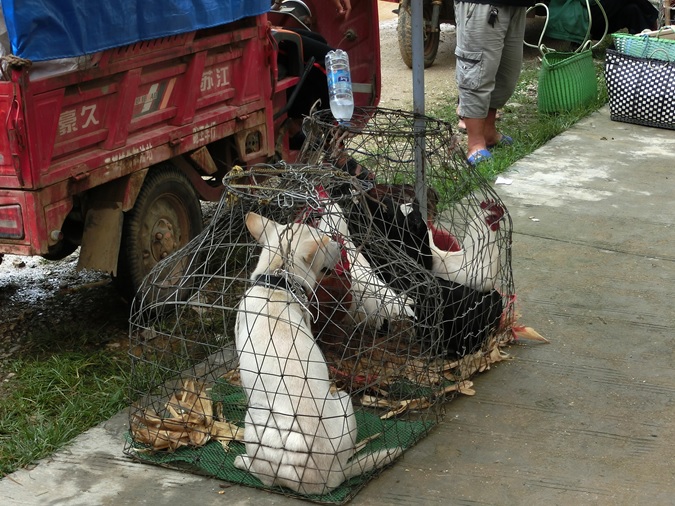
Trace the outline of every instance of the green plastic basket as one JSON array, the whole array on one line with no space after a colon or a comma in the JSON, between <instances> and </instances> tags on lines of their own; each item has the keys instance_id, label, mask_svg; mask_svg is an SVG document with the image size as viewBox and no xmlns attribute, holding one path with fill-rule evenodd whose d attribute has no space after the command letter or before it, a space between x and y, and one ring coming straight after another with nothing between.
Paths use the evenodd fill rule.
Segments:
<instances>
[{"instance_id":1,"label":"green plastic basket","mask_svg":"<svg viewBox=\"0 0 675 506\"><path fill-rule=\"evenodd\" d=\"M651 59L656 59L666 61L675 61L675 40L646 35L634 35L623 33L613 33L612 36L616 50L626 55Z\"/></svg>"},{"instance_id":2,"label":"green plastic basket","mask_svg":"<svg viewBox=\"0 0 675 506\"><path fill-rule=\"evenodd\" d=\"M542 63L538 80L538 110L543 113L553 113L570 111L588 104L597 97L598 87L596 73L590 48L575 52L542 51Z\"/></svg>"}]
</instances>

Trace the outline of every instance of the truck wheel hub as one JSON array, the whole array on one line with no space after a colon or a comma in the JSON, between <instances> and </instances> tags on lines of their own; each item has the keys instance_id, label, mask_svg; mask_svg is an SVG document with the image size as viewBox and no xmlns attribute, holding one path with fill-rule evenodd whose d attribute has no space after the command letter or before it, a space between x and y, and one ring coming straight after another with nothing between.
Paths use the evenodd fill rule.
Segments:
<instances>
[{"instance_id":1,"label":"truck wheel hub","mask_svg":"<svg viewBox=\"0 0 675 506\"><path fill-rule=\"evenodd\" d=\"M152 235L152 245L151 245L153 257L158 261L164 258L176 250L177 245L173 231L173 226L167 219L159 219L153 228Z\"/></svg>"}]
</instances>

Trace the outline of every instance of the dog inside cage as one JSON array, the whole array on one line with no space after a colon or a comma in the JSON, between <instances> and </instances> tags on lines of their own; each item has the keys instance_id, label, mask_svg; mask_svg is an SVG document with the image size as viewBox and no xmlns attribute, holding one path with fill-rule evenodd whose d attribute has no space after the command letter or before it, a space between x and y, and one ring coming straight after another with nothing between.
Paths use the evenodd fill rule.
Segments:
<instances>
[{"instance_id":1,"label":"dog inside cage","mask_svg":"<svg viewBox=\"0 0 675 506\"><path fill-rule=\"evenodd\" d=\"M340 244L318 229L306 224L282 225L252 212L246 216L246 227L263 248L252 276L253 285L246 293L238 309L235 331L241 381L248 398L248 408L245 420L245 437L246 453L238 456L234 463L236 467L250 471L265 485L280 485L305 494L320 494L331 491L347 479L360 475L389 462L402 453L402 448L385 449L355 457L357 429L351 398L346 391L332 391L326 359L318 346L312 333L307 293L313 293L321 272L332 271L340 259Z\"/></svg>"},{"instance_id":2,"label":"dog inside cage","mask_svg":"<svg viewBox=\"0 0 675 506\"><path fill-rule=\"evenodd\" d=\"M427 138L429 177L425 205L421 205L410 163L411 135L397 135L411 127L405 114L368 110L368 124L378 135L361 128L341 135L339 154L377 177L364 180L334 166L335 152L325 149L327 134L317 141L310 128L307 142L321 147L323 155L298 164L261 165L231 173L224 181L227 191L203 233L151 272L136 298L130 320L133 402L126 452L140 461L179 468L186 466L225 480L323 502L343 503L432 429L442 417L445 401L460 393L472 394L470 377L498 359L511 319L510 222L505 207L486 182L446 149L451 143L440 134ZM392 132L376 128L381 120Z\"/></svg>"}]
</instances>

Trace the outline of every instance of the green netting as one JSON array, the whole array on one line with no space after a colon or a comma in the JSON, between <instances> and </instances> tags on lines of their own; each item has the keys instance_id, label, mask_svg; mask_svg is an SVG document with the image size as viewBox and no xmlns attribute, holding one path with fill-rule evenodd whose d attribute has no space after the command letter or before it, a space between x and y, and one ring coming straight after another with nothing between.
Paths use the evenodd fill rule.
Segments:
<instances>
[{"instance_id":1,"label":"green netting","mask_svg":"<svg viewBox=\"0 0 675 506\"><path fill-rule=\"evenodd\" d=\"M219 441L212 441L201 447L184 447L172 452L149 452L145 446L134 443L128 433L127 441L131 446L134 456L144 462L171 467L184 468L187 463L194 471L221 479L225 481L309 499L316 502L341 504L349 499L373 477L377 474L379 470L351 479L327 494L307 496L281 487L267 487L251 474L236 468L233 463L237 455L245 453L245 445L239 442L230 442L228 451ZM382 420L375 414L360 410L355 413L357 422L359 442L374 437L357 455L372 453L380 449L400 446L405 451L426 435L434 425L433 421L389 420ZM242 427L246 409L246 396L242 388L219 379L210 392L213 403L222 403L222 414L225 419Z\"/></svg>"}]
</instances>

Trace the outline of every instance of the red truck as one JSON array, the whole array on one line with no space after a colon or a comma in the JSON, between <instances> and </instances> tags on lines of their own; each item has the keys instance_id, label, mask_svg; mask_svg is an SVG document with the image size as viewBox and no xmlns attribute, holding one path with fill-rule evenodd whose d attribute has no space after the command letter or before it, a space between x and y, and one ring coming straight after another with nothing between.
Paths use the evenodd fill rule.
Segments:
<instances>
[{"instance_id":1,"label":"red truck","mask_svg":"<svg viewBox=\"0 0 675 506\"><path fill-rule=\"evenodd\" d=\"M136 42L87 55L87 64L80 69L54 76L31 78L32 69L19 59L9 59L0 93L0 254L37 255L57 261L81 247L78 267L109 272L124 295L132 297L144 277L158 261L183 246L202 230L201 201L217 201L222 194L222 176L235 164L246 165L278 159L293 161L298 152L291 150L285 125L288 100L304 72L302 39L287 28L302 27L322 34L331 46L348 50L357 105L378 105L380 88L380 61L377 3L370 0L352 0L352 13L345 21L327 0L273 1L270 11L221 25Z\"/></svg>"}]
</instances>

